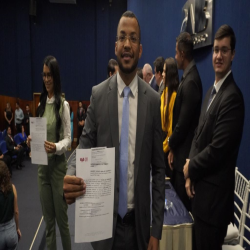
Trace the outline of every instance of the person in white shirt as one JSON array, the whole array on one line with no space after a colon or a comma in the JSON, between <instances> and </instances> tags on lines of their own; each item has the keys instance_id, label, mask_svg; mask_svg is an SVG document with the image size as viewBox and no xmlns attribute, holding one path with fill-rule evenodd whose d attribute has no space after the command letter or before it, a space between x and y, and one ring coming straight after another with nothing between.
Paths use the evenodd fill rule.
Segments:
<instances>
[{"instance_id":1,"label":"person in white shirt","mask_svg":"<svg viewBox=\"0 0 250 250\"><path fill-rule=\"evenodd\" d=\"M55 57L51 56L47 56L44 60L43 73L42 72L43 84L43 90L40 99L40 104L37 110L37 117L47 117L47 140L44 145L45 149L48 154L48 165L38 165L38 180L40 199L44 218L46 225L46 243L48 249L57 249L56 244L56 235L55 218L56 220L60 231L63 248L65 250L71 249L71 240L69 231L67 211L67 205L63 197L63 180L66 173L66 168L67 164L64 152L65 152L71 143L70 117L69 106L68 102L61 96L61 88L60 73L58 63ZM30 141L30 136L28 141Z\"/></svg>"}]
</instances>

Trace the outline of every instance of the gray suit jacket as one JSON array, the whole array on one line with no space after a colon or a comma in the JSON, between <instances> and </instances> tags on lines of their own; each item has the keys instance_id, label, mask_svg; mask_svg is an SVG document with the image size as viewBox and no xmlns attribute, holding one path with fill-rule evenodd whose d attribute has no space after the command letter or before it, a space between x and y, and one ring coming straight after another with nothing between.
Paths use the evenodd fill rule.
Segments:
<instances>
[{"instance_id":1,"label":"gray suit jacket","mask_svg":"<svg viewBox=\"0 0 250 250\"><path fill-rule=\"evenodd\" d=\"M149 241L151 217L150 212L150 163L152 166L152 225L151 235L159 239L161 238L164 213L164 196L165 192L164 187L165 168L163 150L160 111L160 101L159 94L156 92L147 84L138 77L138 99L137 120L136 141L134 165L134 205L135 217L137 240L139 249L146 249ZM117 76L115 75L93 88L90 105L87 112L87 116L84 127L79 146L80 148L103 147L101 146L111 147L115 147L115 179L114 202L113 233L113 238L92 243L93 249L104 250L112 249L112 246L116 227L119 197L119 142L118 109ZM67 175L75 175L75 163L68 167Z\"/></svg>"}]
</instances>

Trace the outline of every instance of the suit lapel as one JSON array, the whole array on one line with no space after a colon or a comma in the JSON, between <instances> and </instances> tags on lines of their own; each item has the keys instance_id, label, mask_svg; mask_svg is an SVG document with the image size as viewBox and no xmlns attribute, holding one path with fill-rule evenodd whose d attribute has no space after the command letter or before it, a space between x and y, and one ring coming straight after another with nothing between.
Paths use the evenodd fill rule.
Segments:
<instances>
[{"instance_id":1,"label":"suit lapel","mask_svg":"<svg viewBox=\"0 0 250 250\"><path fill-rule=\"evenodd\" d=\"M115 148L119 149L119 132L118 127L119 129L118 118L118 105L117 86L117 76L111 77L108 91L107 95L108 95L107 101L108 100L109 117L110 127L110 132L112 139L112 143ZM116 156L118 155L119 157L119 152L116 152Z\"/></svg>"},{"instance_id":2,"label":"suit lapel","mask_svg":"<svg viewBox=\"0 0 250 250\"><path fill-rule=\"evenodd\" d=\"M146 91L146 87L144 82L138 77L138 101L137 116L137 120L136 139L135 153L134 176L134 185L136 188L137 174L138 176L139 163L141 152L142 145L144 133L146 117L147 117L147 106Z\"/></svg>"},{"instance_id":3,"label":"suit lapel","mask_svg":"<svg viewBox=\"0 0 250 250\"><path fill-rule=\"evenodd\" d=\"M213 86L210 87L208 91L202 107L201 115L200 115L202 119L200 122L197 133L197 139L200 134L208 118L210 113L217 107L218 103L219 102L224 91L227 87L230 82L233 81L233 77L231 72L228 77L225 80L220 88L218 93L217 93L208 110L207 111L207 107L211 91L212 91Z\"/></svg>"}]
</instances>

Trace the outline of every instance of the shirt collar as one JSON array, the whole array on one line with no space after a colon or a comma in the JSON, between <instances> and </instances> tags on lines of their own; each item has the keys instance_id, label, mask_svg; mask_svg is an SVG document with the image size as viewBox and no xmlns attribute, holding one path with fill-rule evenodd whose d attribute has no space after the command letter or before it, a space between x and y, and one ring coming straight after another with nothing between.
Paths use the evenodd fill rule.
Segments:
<instances>
[{"instance_id":1,"label":"shirt collar","mask_svg":"<svg viewBox=\"0 0 250 250\"><path fill-rule=\"evenodd\" d=\"M163 80L162 80L159 86L160 88L162 86L163 82Z\"/></svg>"},{"instance_id":2,"label":"shirt collar","mask_svg":"<svg viewBox=\"0 0 250 250\"><path fill-rule=\"evenodd\" d=\"M223 83L227 77L231 72L231 70L229 70L229 72L220 80L216 83L216 81L214 82L214 86L216 90L216 92L217 94L219 90Z\"/></svg>"},{"instance_id":3,"label":"shirt collar","mask_svg":"<svg viewBox=\"0 0 250 250\"><path fill-rule=\"evenodd\" d=\"M131 82L128 87L130 87L132 95L135 97L136 93L138 90L138 80L137 73ZM119 72L117 72L117 82L118 92L120 96L122 96L124 88L126 87L126 85L119 74Z\"/></svg>"},{"instance_id":4,"label":"shirt collar","mask_svg":"<svg viewBox=\"0 0 250 250\"><path fill-rule=\"evenodd\" d=\"M185 78L187 74L188 74L190 70L195 64L194 58L188 65L184 71L183 74L183 78Z\"/></svg>"},{"instance_id":5,"label":"shirt collar","mask_svg":"<svg viewBox=\"0 0 250 250\"><path fill-rule=\"evenodd\" d=\"M55 96L54 96L50 98L47 96L46 104L47 103L54 103L55 99Z\"/></svg>"},{"instance_id":6,"label":"shirt collar","mask_svg":"<svg viewBox=\"0 0 250 250\"><path fill-rule=\"evenodd\" d=\"M150 86L154 77L154 75L153 75L149 82L149 84Z\"/></svg>"}]
</instances>

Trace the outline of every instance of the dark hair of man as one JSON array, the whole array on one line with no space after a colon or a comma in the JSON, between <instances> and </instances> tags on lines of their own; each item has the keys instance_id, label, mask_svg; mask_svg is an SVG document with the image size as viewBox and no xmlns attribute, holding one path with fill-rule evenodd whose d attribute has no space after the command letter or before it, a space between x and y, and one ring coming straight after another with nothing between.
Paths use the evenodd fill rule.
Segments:
<instances>
[{"instance_id":1,"label":"dark hair of man","mask_svg":"<svg viewBox=\"0 0 250 250\"><path fill-rule=\"evenodd\" d=\"M17 100L16 104L20 107L19 102Z\"/></svg>"},{"instance_id":2,"label":"dark hair of man","mask_svg":"<svg viewBox=\"0 0 250 250\"><path fill-rule=\"evenodd\" d=\"M12 188L12 186L10 178L10 174L8 169L5 163L6 162L0 161L0 186L3 193L6 198L9 192L11 192Z\"/></svg>"},{"instance_id":3,"label":"dark hair of man","mask_svg":"<svg viewBox=\"0 0 250 250\"><path fill-rule=\"evenodd\" d=\"M222 25L217 31L214 38L216 40L220 40L226 37L230 37L230 42L231 50L233 51L235 50L236 40L235 34L232 28L228 25Z\"/></svg>"},{"instance_id":4,"label":"dark hair of man","mask_svg":"<svg viewBox=\"0 0 250 250\"><path fill-rule=\"evenodd\" d=\"M176 39L177 44L178 42L178 49L181 53L183 50L186 59L190 62L193 58L193 40L191 36L188 32L182 32Z\"/></svg>"},{"instance_id":5,"label":"dark hair of man","mask_svg":"<svg viewBox=\"0 0 250 250\"><path fill-rule=\"evenodd\" d=\"M166 68L165 78L164 85L164 90L167 86L168 87L167 96L167 101L166 114L165 124L166 126L169 121L168 120L168 115L169 105L171 98L172 95L174 91L177 91L179 84L179 78L177 66L176 62L174 58L170 57L165 60ZM164 100L166 100L166 96L165 97L164 95ZM165 96L166 94L166 92L165 91Z\"/></svg>"},{"instance_id":6,"label":"dark hair of man","mask_svg":"<svg viewBox=\"0 0 250 250\"><path fill-rule=\"evenodd\" d=\"M118 66L118 64L116 60L114 59L110 59L108 63L107 70L108 79L110 77L109 74L111 71L112 76L115 72L115 66Z\"/></svg>"},{"instance_id":7,"label":"dark hair of man","mask_svg":"<svg viewBox=\"0 0 250 250\"><path fill-rule=\"evenodd\" d=\"M11 126L9 125L7 125L6 132L7 132L10 127L11 130Z\"/></svg>"},{"instance_id":8,"label":"dark hair of man","mask_svg":"<svg viewBox=\"0 0 250 250\"><path fill-rule=\"evenodd\" d=\"M28 104L26 104L26 107L30 105Z\"/></svg>"},{"instance_id":9,"label":"dark hair of man","mask_svg":"<svg viewBox=\"0 0 250 250\"><path fill-rule=\"evenodd\" d=\"M57 143L59 140L59 136L60 138L59 132L61 127L62 121L59 112L61 105L62 100L61 99L61 87L60 72L58 63L55 57L51 56L47 56L44 60L43 65L46 65L50 70L51 76L52 74L54 89L54 95L55 99L54 104L54 109L56 120L56 137ZM42 117L44 113L48 94L44 82L43 83L43 89L40 98L40 104L38 108L37 109L37 116Z\"/></svg>"},{"instance_id":10,"label":"dark hair of man","mask_svg":"<svg viewBox=\"0 0 250 250\"><path fill-rule=\"evenodd\" d=\"M142 68L138 67L137 70L137 74L142 80L143 78Z\"/></svg>"},{"instance_id":11,"label":"dark hair of man","mask_svg":"<svg viewBox=\"0 0 250 250\"><path fill-rule=\"evenodd\" d=\"M121 15L121 19L123 17L135 18L138 24L139 30L139 44L141 40L141 32L139 22L137 18L133 12L131 11L127 11L125 12L124 12L122 16ZM118 31L119 24L118 22L118 26L117 29Z\"/></svg>"},{"instance_id":12,"label":"dark hair of man","mask_svg":"<svg viewBox=\"0 0 250 250\"><path fill-rule=\"evenodd\" d=\"M163 57L159 57L157 58L156 59L153 64L154 64L155 69L156 67L156 72L158 73L160 71L162 75L164 64L164 58Z\"/></svg>"}]
</instances>

